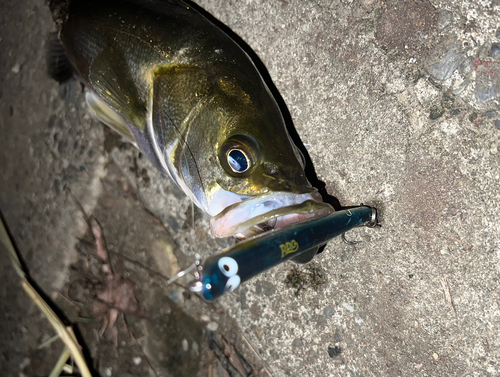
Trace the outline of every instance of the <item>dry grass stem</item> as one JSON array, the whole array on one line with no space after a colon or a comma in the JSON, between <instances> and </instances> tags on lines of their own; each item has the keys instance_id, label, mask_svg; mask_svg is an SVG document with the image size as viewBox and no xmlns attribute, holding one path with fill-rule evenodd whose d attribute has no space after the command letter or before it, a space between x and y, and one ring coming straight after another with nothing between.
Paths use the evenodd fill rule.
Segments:
<instances>
[{"instance_id":1,"label":"dry grass stem","mask_svg":"<svg viewBox=\"0 0 500 377\"><path fill-rule=\"evenodd\" d=\"M62 371L63 371L67 361L71 356L71 351L67 348L66 347L57 362L50 374L49 377L59 377Z\"/></svg>"},{"instance_id":2,"label":"dry grass stem","mask_svg":"<svg viewBox=\"0 0 500 377\"><path fill-rule=\"evenodd\" d=\"M10 259L15 270L21 279L21 284L23 288L40 309L63 342L69 350L78 367L82 377L92 377L78 342L71 327L66 327L61 320L30 283L20 261L15 248L2 219L0 219L0 240L7 251ZM58 362L59 363L64 356L64 352ZM57 371L57 363L55 369Z\"/></svg>"},{"instance_id":3,"label":"dry grass stem","mask_svg":"<svg viewBox=\"0 0 500 377\"><path fill-rule=\"evenodd\" d=\"M455 317L457 317L456 309L455 308L451 295L449 285L445 277L441 277L440 279L443 290L444 291L445 299L449 307Z\"/></svg>"}]
</instances>

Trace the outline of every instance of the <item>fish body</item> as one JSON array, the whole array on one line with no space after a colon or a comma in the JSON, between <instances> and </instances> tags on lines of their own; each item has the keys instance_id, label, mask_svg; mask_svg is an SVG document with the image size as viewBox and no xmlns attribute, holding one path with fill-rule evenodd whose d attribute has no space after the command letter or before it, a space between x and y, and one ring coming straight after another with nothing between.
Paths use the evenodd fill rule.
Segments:
<instances>
[{"instance_id":1,"label":"fish body","mask_svg":"<svg viewBox=\"0 0 500 377\"><path fill-rule=\"evenodd\" d=\"M87 102L101 120L130 140L166 175L172 178L183 191L204 211L211 216L212 233L218 237L235 236L245 238L309 218L328 215L333 210L310 185L304 173L304 165L299 150L290 139L279 107L252 61L236 42L204 16L182 1L136 2L106 0L98 1L71 1L67 18L63 21L59 35L69 60L87 86Z\"/></svg>"}]
</instances>

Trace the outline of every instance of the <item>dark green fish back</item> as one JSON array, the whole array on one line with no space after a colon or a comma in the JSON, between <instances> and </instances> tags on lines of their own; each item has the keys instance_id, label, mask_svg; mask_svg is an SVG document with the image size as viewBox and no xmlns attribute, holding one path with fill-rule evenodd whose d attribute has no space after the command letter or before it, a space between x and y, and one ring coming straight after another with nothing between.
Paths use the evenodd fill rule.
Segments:
<instances>
[{"instance_id":1,"label":"dark green fish back","mask_svg":"<svg viewBox=\"0 0 500 377\"><path fill-rule=\"evenodd\" d=\"M260 195L269 191L311 191L297 154L290 140L279 108L250 58L237 43L205 17L181 1L139 2L104 0L99 2L72 1L67 20L63 23L60 36L67 49L69 58L89 87L104 103L121 117L141 150L163 171L172 177L179 185L200 207L209 212L210 198L217 189L245 196ZM252 140L248 146L253 152L253 168L246 174L236 175L227 167L226 156L221 148L232 136L244 135ZM121 125L118 121L114 128L120 132Z\"/></svg>"}]
</instances>

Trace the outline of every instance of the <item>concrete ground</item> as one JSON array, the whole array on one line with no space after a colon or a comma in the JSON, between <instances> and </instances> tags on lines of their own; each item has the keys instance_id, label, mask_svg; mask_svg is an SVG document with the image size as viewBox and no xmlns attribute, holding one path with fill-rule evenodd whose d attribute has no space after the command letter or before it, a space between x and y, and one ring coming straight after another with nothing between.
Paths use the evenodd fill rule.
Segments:
<instances>
[{"instance_id":1,"label":"concrete ground","mask_svg":"<svg viewBox=\"0 0 500 377\"><path fill-rule=\"evenodd\" d=\"M102 375L213 376L263 375L267 376L500 376L500 152L500 0L418 0L376 2L372 0L263 1L203 0L196 2L238 34L260 57L286 104L298 132L327 191L345 206L363 203L379 208L382 228L353 230L347 237L364 241L352 247L334 239L311 264L297 267L289 262L256 278L214 304L206 305L179 286L166 286L164 278L189 265L197 252L207 256L224 246L210 237L207 218L191 207L189 200L131 147L123 144L88 115L79 83L59 86L45 75L44 46L48 33L55 29L43 0L19 2L7 0L0 5L0 174L0 205L33 278L78 327L94 361L94 370ZM0 363L7 376L48 375L62 348L58 342L39 348L54 334L23 294L5 258L1 258ZM105 274L80 207L102 224L113 273ZM110 313L95 304L106 299L105 292L117 293L124 301L115 324L109 324Z\"/></svg>"}]
</instances>

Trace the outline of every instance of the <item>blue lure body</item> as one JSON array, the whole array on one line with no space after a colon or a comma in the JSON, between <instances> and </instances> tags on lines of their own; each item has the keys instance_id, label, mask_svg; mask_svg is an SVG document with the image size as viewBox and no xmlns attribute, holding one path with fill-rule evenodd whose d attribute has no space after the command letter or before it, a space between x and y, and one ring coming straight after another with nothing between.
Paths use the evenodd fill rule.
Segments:
<instances>
[{"instance_id":1,"label":"blue lure body","mask_svg":"<svg viewBox=\"0 0 500 377\"><path fill-rule=\"evenodd\" d=\"M219 297L225 293L233 291L242 283L270 268L319 246L355 227L366 225L372 227L377 224L377 214L376 209L366 206L362 206L336 212L324 217L311 219L286 227L259 235L237 244L216 255L209 257L198 269L196 273L198 280L191 290L200 293L203 298L210 301Z\"/></svg>"}]
</instances>

